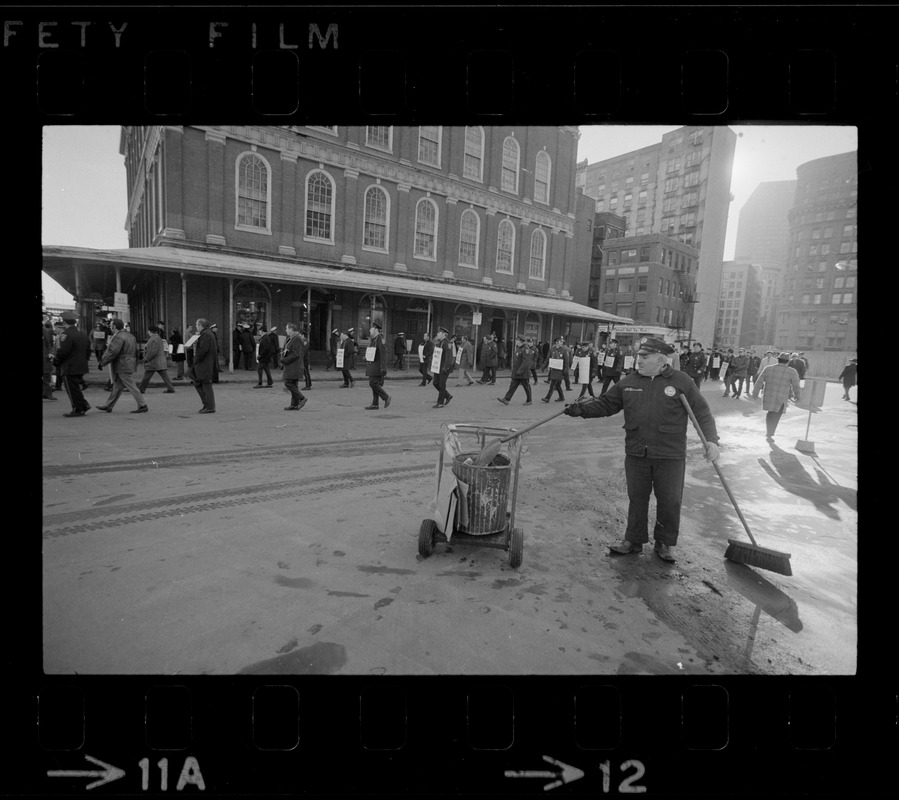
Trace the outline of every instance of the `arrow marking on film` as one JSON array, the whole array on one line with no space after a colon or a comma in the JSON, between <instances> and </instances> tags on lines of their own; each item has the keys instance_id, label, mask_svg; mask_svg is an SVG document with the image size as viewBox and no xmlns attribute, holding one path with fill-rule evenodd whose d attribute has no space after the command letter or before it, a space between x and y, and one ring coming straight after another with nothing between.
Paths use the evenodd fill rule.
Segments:
<instances>
[{"instance_id":1,"label":"arrow marking on film","mask_svg":"<svg viewBox=\"0 0 899 800\"><path fill-rule=\"evenodd\" d=\"M87 760L103 768L103 770L47 770L48 777L96 777L101 779L85 786L88 790L124 777L125 771L94 758L88 755L84 755Z\"/></svg>"},{"instance_id":2,"label":"arrow marking on film","mask_svg":"<svg viewBox=\"0 0 899 800\"><path fill-rule=\"evenodd\" d=\"M584 771L544 755L542 760L560 767L562 771L530 770L505 770L505 777L518 778L555 778L556 780L543 786L545 792L583 777Z\"/></svg>"}]
</instances>

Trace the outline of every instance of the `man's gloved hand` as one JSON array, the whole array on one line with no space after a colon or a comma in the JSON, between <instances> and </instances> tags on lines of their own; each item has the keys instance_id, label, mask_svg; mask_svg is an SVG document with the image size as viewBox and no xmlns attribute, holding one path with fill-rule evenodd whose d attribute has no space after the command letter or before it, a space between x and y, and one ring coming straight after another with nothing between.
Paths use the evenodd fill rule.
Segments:
<instances>
[{"instance_id":1,"label":"man's gloved hand","mask_svg":"<svg viewBox=\"0 0 899 800\"><path fill-rule=\"evenodd\" d=\"M712 442L708 442L705 453L705 459L711 462L717 461L720 455L718 445Z\"/></svg>"},{"instance_id":2,"label":"man's gloved hand","mask_svg":"<svg viewBox=\"0 0 899 800\"><path fill-rule=\"evenodd\" d=\"M576 402L566 406L563 413L568 416L574 417L578 417L582 416L580 404Z\"/></svg>"}]
</instances>

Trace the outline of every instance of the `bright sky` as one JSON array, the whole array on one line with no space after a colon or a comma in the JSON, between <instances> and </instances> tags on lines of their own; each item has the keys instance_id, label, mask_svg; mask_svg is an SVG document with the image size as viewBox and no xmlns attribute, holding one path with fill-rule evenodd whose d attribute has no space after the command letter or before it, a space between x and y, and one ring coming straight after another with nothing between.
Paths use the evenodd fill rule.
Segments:
<instances>
[{"instance_id":1,"label":"bright sky","mask_svg":"<svg viewBox=\"0 0 899 800\"><path fill-rule=\"evenodd\" d=\"M124 250L128 245L124 226L126 215L126 178L123 158L119 153L120 128L116 126L53 126L44 128L42 183L42 244ZM796 167L808 161L857 149L857 128L842 126L730 125L738 136L731 187L734 198L730 208L724 260L733 259L739 211L759 183L794 179ZM593 163L660 142L663 134L680 126L601 125L581 127L577 159ZM43 286L48 303L71 303L71 296L44 274Z\"/></svg>"}]
</instances>

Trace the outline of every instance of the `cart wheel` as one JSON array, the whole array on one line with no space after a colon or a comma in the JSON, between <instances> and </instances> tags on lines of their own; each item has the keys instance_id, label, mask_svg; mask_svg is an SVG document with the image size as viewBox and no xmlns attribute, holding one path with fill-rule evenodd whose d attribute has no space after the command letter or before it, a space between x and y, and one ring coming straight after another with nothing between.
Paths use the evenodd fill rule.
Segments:
<instances>
[{"instance_id":1,"label":"cart wheel","mask_svg":"<svg viewBox=\"0 0 899 800\"><path fill-rule=\"evenodd\" d=\"M513 569L517 569L522 564L523 550L523 529L516 527L511 530L511 539L509 557L509 561L510 565Z\"/></svg>"},{"instance_id":2,"label":"cart wheel","mask_svg":"<svg viewBox=\"0 0 899 800\"><path fill-rule=\"evenodd\" d=\"M435 521L431 519L426 519L422 521L419 533L418 544L419 553L423 557L427 557L431 555L434 550L436 534L438 529Z\"/></svg>"}]
</instances>

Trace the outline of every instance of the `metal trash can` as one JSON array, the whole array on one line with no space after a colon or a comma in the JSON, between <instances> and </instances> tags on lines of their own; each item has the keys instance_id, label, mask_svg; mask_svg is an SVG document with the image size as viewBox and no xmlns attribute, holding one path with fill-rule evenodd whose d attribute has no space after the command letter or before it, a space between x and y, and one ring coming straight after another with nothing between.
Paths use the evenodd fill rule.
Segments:
<instances>
[{"instance_id":1,"label":"metal trash can","mask_svg":"<svg viewBox=\"0 0 899 800\"><path fill-rule=\"evenodd\" d=\"M498 533L506 527L507 520L506 516L508 491L512 469L511 461L507 456L499 454L495 457L492 465L480 466L475 463L465 464L466 459L475 460L480 453L464 453L455 456L453 470L454 475L469 486L467 497L468 523L464 532L474 535Z\"/></svg>"}]
</instances>

